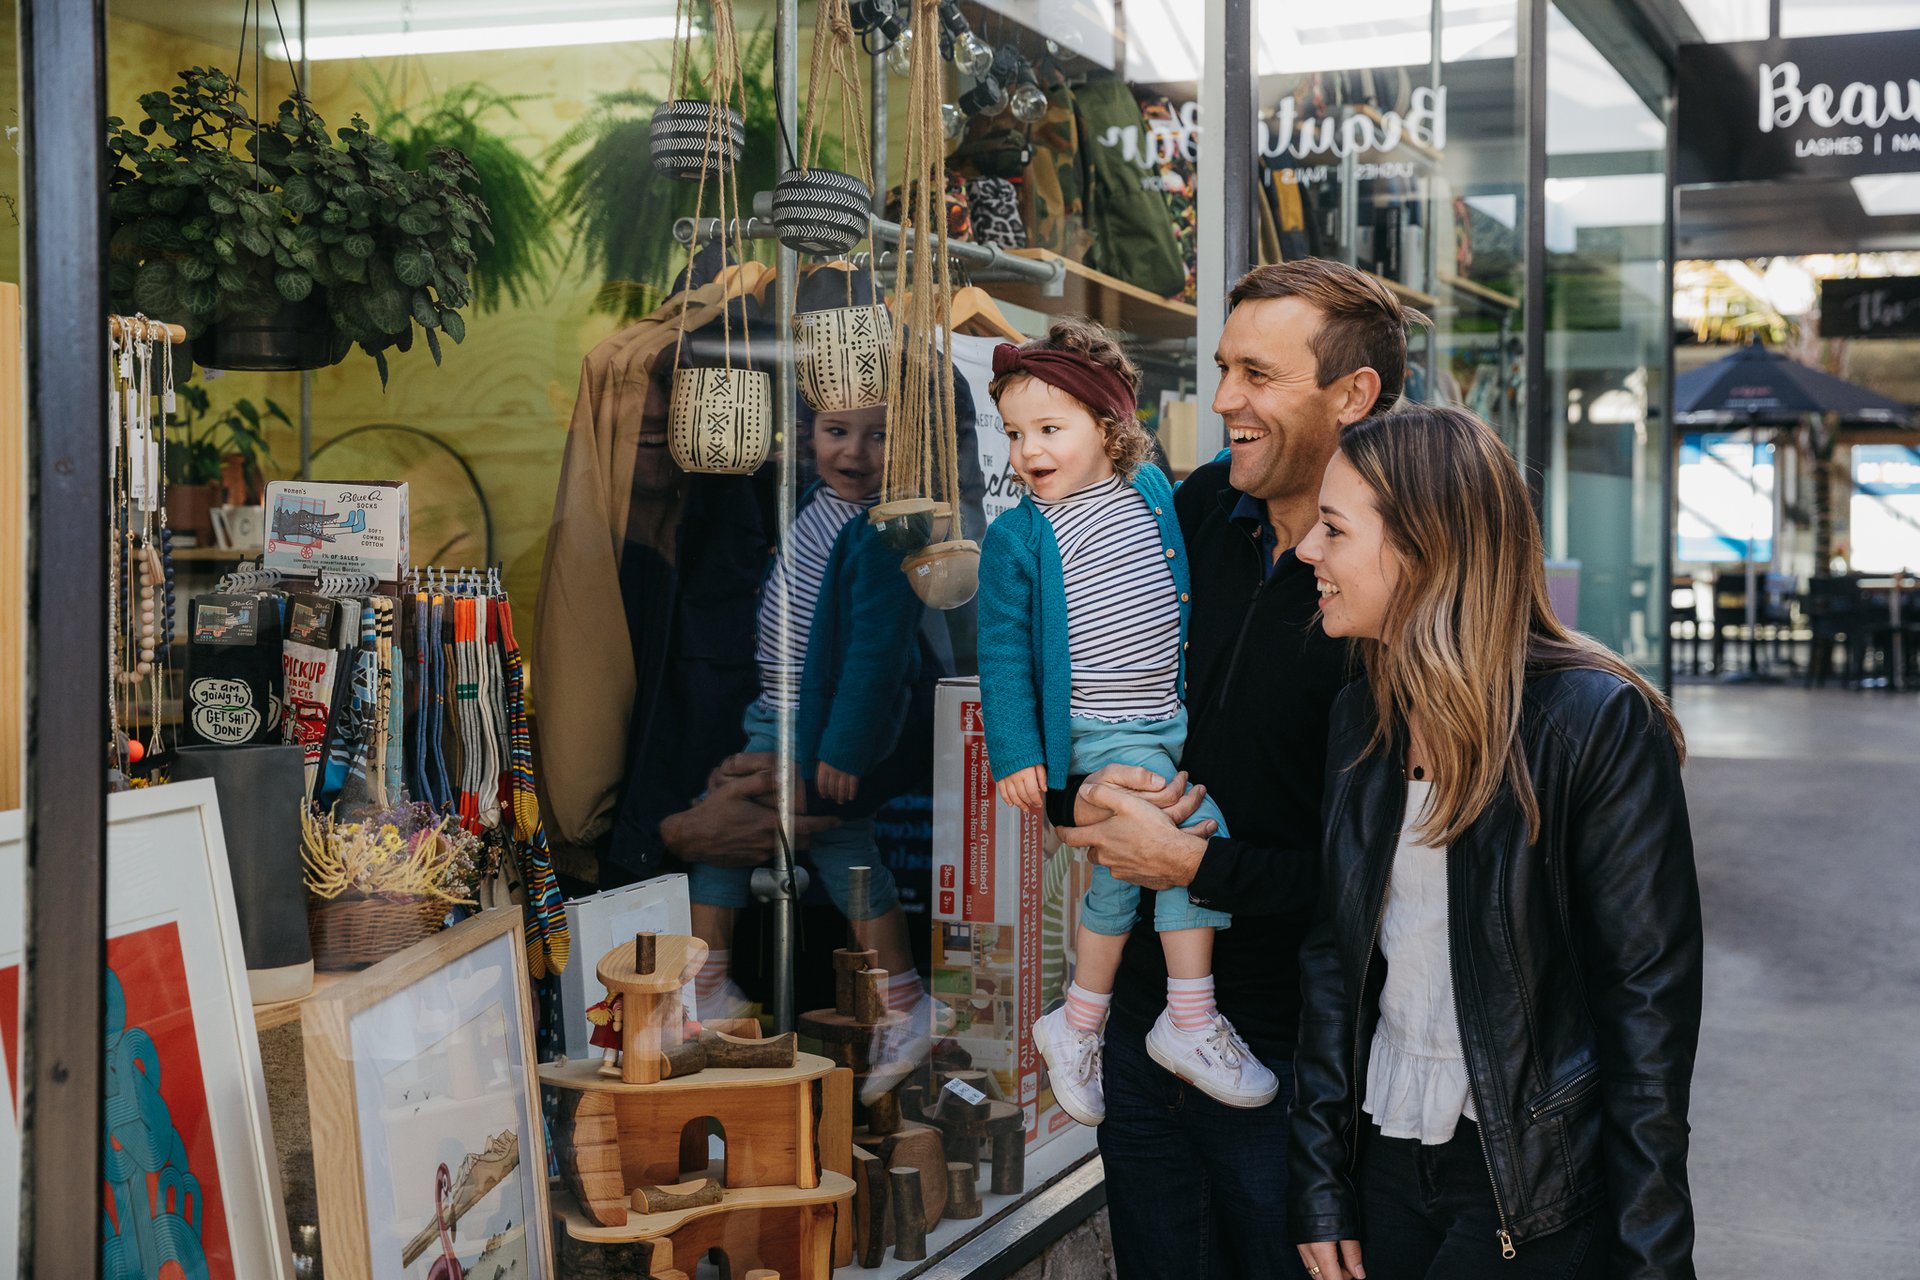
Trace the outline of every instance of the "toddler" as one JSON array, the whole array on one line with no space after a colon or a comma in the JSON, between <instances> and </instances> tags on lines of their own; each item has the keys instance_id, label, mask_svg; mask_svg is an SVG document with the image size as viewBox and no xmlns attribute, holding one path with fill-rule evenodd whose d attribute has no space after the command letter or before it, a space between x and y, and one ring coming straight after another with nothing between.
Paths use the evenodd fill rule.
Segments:
<instances>
[{"instance_id":1,"label":"toddler","mask_svg":"<svg viewBox=\"0 0 1920 1280\"><path fill-rule=\"evenodd\" d=\"M795 758L820 797L833 806L860 806L862 779L891 756L899 742L920 660L919 629L923 606L867 518L882 483L886 409L820 412L811 425L817 479L805 492L763 588L755 646L762 690L743 716L747 752L774 752L781 715L795 716ZM873 1046L863 1094L877 1094L898 1083L927 1052L931 1014L914 961L894 880L878 857L870 811L810 837L811 863L863 948L875 950L888 975L888 1008L907 1015ZM751 868L694 863L688 873L694 933L709 944L708 958L695 982L702 1017L724 1017L743 1012L744 1000L729 977L730 947L738 911L750 903ZM868 902L849 903L849 870L870 866ZM792 609L783 634L778 613L783 586Z\"/></svg>"},{"instance_id":2,"label":"toddler","mask_svg":"<svg viewBox=\"0 0 1920 1280\"><path fill-rule=\"evenodd\" d=\"M1140 765L1167 779L1175 774L1188 723L1182 697L1189 575L1168 481L1147 459L1152 442L1135 417L1137 372L1110 333L1089 321L1056 320L1045 339L995 349L990 389L1004 421L1012 467L1028 491L1018 506L994 520L984 540L981 565L979 662L989 762L1003 800L1038 814L1049 785L1112 764ZM1158 892L1153 914L1169 970L1167 1005L1148 1035L1145 1047L1156 1062L1227 1105L1256 1108L1274 1099L1278 1083L1214 1006L1211 966L1213 931L1230 926L1230 915L1191 904L1184 888ZM1035 1023L1034 1036L1063 1109L1083 1124L1098 1125L1105 1115L1100 1035L1127 937L1137 918L1140 890L1096 866L1076 939L1077 963L1064 1005ZM1186 824L1223 820L1209 797Z\"/></svg>"}]
</instances>

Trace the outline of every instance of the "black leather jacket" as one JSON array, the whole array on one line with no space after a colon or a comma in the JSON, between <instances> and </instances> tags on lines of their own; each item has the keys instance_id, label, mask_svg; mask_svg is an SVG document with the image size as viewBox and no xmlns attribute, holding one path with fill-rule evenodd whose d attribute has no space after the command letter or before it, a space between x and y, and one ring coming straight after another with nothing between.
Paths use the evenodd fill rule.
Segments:
<instances>
[{"instance_id":1,"label":"black leather jacket","mask_svg":"<svg viewBox=\"0 0 1920 1280\"><path fill-rule=\"evenodd\" d=\"M1687 1172L1689 1092L1701 1013L1701 920L1691 838L1678 761L1670 736L1638 690L1610 673L1577 669L1533 676L1527 683L1520 732L1541 814L1541 837L1530 845L1523 813L1507 791L1448 850L1449 943L1456 1004L1482 1144L1503 1227L1493 1246L1516 1249L1591 1212L1604 1212L1617 1236L1609 1280L1691 1279L1694 1230ZM1352 1179L1368 1124L1359 1108L1384 967L1376 942L1406 797L1401 746L1358 760L1376 721L1372 695L1364 679L1342 691L1331 722L1321 906L1302 953L1304 1007L1298 1049L1289 1181L1292 1229L1299 1241L1366 1239Z\"/></svg>"}]
</instances>

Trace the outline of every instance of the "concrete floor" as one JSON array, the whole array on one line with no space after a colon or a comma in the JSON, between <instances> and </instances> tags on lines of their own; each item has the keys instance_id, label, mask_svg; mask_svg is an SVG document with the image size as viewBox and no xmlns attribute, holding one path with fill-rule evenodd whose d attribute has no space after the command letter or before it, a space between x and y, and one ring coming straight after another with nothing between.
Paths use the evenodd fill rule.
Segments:
<instances>
[{"instance_id":1,"label":"concrete floor","mask_svg":"<svg viewBox=\"0 0 1920 1280\"><path fill-rule=\"evenodd\" d=\"M1692 1174L1697 1213L1699 1274L1706 1280L1797 1280L1828 1275L1920 1280L1920 902L1920 695L1789 688L1682 686L1675 699L1692 748L1686 779L1702 892L1707 945L1705 1014L1693 1102Z\"/></svg>"}]
</instances>

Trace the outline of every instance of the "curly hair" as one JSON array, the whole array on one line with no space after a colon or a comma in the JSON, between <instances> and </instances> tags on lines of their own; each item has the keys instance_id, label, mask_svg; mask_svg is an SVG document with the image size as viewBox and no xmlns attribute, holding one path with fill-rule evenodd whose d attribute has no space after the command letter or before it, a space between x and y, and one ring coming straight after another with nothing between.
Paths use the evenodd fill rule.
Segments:
<instances>
[{"instance_id":1,"label":"curly hair","mask_svg":"<svg viewBox=\"0 0 1920 1280\"><path fill-rule=\"evenodd\" d=\"M1074 315L1053 319L1045 336L1020 345L1022 351L1054 351L1074 353L1116 373L1137 393L1140 379L1139 371L1111 330L1087 318ZM1154 439L1136 417L1121 422L1105 411L1084 405L1101 426L1105 440L1105 451L1119 474L1127 478L1154 454ZM989 385L989 395L997 402L1007 388L1030 375L1016 371L996 378Z\"/></svg>"}]
</instances>

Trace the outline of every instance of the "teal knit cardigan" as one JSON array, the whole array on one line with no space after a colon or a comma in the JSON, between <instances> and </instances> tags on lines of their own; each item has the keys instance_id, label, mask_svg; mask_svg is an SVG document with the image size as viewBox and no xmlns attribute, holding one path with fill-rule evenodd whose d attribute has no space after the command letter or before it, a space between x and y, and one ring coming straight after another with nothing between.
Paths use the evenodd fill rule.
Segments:
<instances>
[{"instance_id":1,"label":"teal knit cardigan","mask_svg":"<svg viewBox=\"0 0 1920 1280\"><path fill-rule=\"evenodd\" d=\"M989 764L996 782L1031 765L1045 764L1049 787L1061 787L1068 776L1071 742L1069 633L1062 561L1051 523L1029 496L992 522L983 541L978 600L978 657ZM1186 642L1190 608L1186 552L1175 514L1170 483L1158 467L1142 463L1130 480L1155 515L1163 550L1176 587L1180 619L1179 690L1184 698Z\"/></svg>"}]
</instances>

